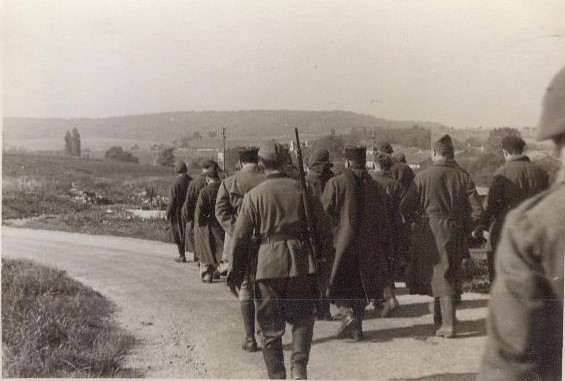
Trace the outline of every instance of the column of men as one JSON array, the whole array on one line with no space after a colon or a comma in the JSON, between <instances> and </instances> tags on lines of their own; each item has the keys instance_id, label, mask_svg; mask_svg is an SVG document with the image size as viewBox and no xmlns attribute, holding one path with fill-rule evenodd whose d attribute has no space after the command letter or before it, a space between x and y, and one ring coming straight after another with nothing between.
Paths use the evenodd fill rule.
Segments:
<instances>
[{"instance_id":1,"label":"column of men","mask_svg":"<svg viewBox=\"0 0 565 381\"><path fill-rule=\"evenodd\" d=\"M455 160L453 140L445 135L434 143L432 151L433 165L415 175L405 162L405 156L393 152L389 143L383 143L374 157L374 171L367 170L366 148L357 146L345 146L344 170L334 177L328 150L314 150L308 162L307 189L302 189L294 170L288 171L288 149L274 140L264 142L261 147L239 150L240 171L219 183L216 162L205 163L201 179L191 180L186 174L186 165L177 164L178 179L171 189L171 202L167 215L172 224L173 237L179 248L179 261L186 261L184 244L199 262L203 281L210 282L223 264L229 264L228 287L240 300L245 339L241 349L252 352L258 350L255 325L257 320L264 360L269 378L286 378L282 342L287 322L292 325L291 377L306 380L315 317L331 320L330 302L338 307L341 320L335 338L364 339L362 326L366 306L371 303L386 317L399 307L393 280L403 276L411 294L431 295L435 336L450 338L457 334L456 306L462 292L462 263L469 255L468 238L489 228L498 232L505 214L523 200L548 188L548 177L523 154L524 141L517 137L503 139L502 147L507 163L496 172L486 210L482 207L472 178ZM522 367L532 374L557 374L556 362L549 363L550 371L535 367L527 360L545 353L541 343L537 353L526 355L526 342L521 341L511 348L495 331L488 348L493 357L485 357L483 374L488 378L496 374L493 368L503 363L505 358L517 360L511 366ZM550 251L559 252L555 279L562 283L543 288L551 301L549 323L557 331L562 318L557 307L562 309L564 230L563 212L556 221L561 236L551 236ZM549 129L555 130L541 135L545 138L551 137L563 147L564 80L561 74L554 113ZM500 259L504 280L498 280L495 287L506 296L518 291L511 289L510 271L502 266L511 259ZM497 315L492 315L490 329L504 330ZM496 247L500 234L490 234L490 247ZM517 310L519 306L499 298L499 302ZM313 230L306 225L306 213L313 220ZM502 230L502 243L508 247L508 238ZM501 312L500 305L493 305L493 313ZM531 275L530 289L535 286L535 275ZM521 375L526 373L508 371L502 374ZM525 329L526 321L514 325ZM514 221L521 226L526 222Z\"/></svg>"}]
</instances>

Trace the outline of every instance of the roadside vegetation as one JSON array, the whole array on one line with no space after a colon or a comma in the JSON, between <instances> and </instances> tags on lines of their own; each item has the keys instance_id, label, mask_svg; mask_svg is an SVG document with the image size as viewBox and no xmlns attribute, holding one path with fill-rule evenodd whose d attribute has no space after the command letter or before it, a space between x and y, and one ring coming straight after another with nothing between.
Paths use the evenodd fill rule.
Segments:
<instances>
[{"instance_id":1,"label":"roadside vegetation","mask_svg":"<svg viewBox=\"0 0 565 381\"><path fill-rule=\"evenodd\" d=\"M122 368L122 360L135 344L135 339L115 324L111 317L115 309L115 305L96 292L67 277L63 271L40 266L28 261L2 259L2 376L11 378L78 377L139 377L135 370Z\"/></svg>"}]
</instances>

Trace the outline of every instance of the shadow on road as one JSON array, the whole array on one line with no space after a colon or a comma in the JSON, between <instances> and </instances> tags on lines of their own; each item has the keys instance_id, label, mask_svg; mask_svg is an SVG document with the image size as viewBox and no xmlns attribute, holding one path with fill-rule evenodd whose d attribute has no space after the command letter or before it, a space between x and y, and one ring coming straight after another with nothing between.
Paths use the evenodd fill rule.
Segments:
<instances>
[{"instance_id":1,"label":"shadow on road","mask_svg":"<svg viewBox=\"0 0 565 381\"><path fill-rule=\"evenodd\" d=\"M429 314L430 314L428 302L420 303L404 305L401 304L399 308L394 311L388 318L415 318ZM463 300L456 310L482 308L487 307L488 301L487 299L480 299L476 300ZM380 318L381 310L369 309L365 313L365 319L368 320Z\"/></svg>"},{"instance_id":2,"label":"shadow on road","mask_svg":"<svg viewBox=\"0 0 565 381\"><path fill-rule=\"evenodd\" d=\"M438 374L428 375L416 378L390 379L396 381L406 381L418 380L441 381L475 381L477 373L442 373Z\"/></svg>"},{"instance_id":3,"label":"shadow on road","mask_svg":"<svg viewBox=\"0 0 565 381\"><path fill-rule=\"evenodd\" d=\"M400 338L412 338L418 340L424 340L435 336L435 326L431 324L420 324L407 327L387 329L364 331L365 340L362 343L388 342ZM486 336L486 328L485 319L477 320L460 320L457 329L457 335L453 340L482 336ZM337 340L334 335L330 336L314 339L312 344L320 344L332 341ZM338 326L336 324L336 331Z\"/></svg>"}]
</instances>

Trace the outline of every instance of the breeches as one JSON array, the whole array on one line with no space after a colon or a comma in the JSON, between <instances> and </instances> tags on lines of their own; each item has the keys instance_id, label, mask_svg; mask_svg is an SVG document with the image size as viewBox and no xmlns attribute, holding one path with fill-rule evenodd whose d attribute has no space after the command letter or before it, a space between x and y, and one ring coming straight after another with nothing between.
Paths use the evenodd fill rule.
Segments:
<instances>
[{"instance_id":1,"label":"breeches","mask_svg":"<svg viewBox=\"0 0 565 381\"><path fill-rule=\"evenodd\" d=\"M315 277L311 275L288 278L264 279L256 281L255 291L257 320L262 334L264 348L282 348L282 336L284 335L287 322L293 325L293 329L304 326L309 331L313 328L314 320L314 305L315 295L313 294Z\"/></svg>"}]
</instances>

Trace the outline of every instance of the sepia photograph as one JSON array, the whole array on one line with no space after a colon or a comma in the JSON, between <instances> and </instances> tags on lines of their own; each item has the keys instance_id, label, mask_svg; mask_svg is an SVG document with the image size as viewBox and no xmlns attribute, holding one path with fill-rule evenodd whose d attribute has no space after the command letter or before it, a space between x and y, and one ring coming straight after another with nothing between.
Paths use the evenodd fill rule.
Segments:
<instances>
[{"instance_id":1,"label":"sepia photograph","mask_svg":"<svg viewBox=\"0 0 565 381\"><path fill-rule=\"evenodd\" d=\"M565 237L565 0L1 0L0 5L2 165L1 297L2 378L292 379L297 380L559 381L563 379L563 308Z\"/></svg>"}]
</instances>

